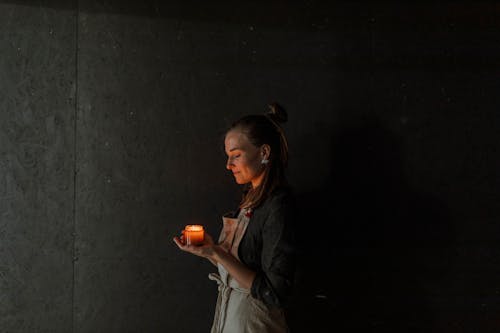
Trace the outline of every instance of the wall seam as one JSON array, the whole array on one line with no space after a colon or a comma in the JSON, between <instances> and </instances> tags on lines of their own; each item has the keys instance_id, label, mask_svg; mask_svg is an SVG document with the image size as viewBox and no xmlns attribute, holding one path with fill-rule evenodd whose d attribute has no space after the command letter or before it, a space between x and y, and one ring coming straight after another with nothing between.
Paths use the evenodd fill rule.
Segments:
<instances>
[{"instance_id":1,"label":"wall seam","mask_svg":"<svg viewBox=\"0 0 500 333\"><path fill-rule=\"evenodd\" d=\"M76 243L76 212L77 180L77 175L78 171L77 166L77 128L78 116L79 94L79 80L78 69L79 65L78 61L79 37L79 0L75 0L75 89L74 122L73 127L74 131L73 162L74 173L73 178L73 215L72 238L73 242L72 257L72 290L71 323L72 327L71 329L73 333L75 332L75 267L77 259Z\"/></svg>"},{"instance_id":2,"label":"wall seam","mask_svg":"<svg viewBox=\"0 0 500 333\"><path fill-rule=\"evenodd\" d=\"M375 66L376 62L375 51L375 42L376 44L375 35L375 24L377 24L377 19L375 15L375 7L372 5L370 5L370 17L369 21L370 37L370 89L369 93L370 99L370 113L373 114L375 109Z\"/></svg>"}]
</instances>

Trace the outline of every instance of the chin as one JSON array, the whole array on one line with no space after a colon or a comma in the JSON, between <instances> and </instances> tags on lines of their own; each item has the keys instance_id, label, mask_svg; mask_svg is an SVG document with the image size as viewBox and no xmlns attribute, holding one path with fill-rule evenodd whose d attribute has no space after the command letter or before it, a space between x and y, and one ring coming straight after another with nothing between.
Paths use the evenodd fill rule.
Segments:
<instances>
[{"instance_id":1,"label":"chin","mask_svg":"<svg viewBox=\"0 0 500 333\"><path fill-rule=\"evenodd\" d=\"M249 183L245 181L238 177L235 177L235 182L240 185L245 185L243 184Z\"/></svg>"}]
</instances>

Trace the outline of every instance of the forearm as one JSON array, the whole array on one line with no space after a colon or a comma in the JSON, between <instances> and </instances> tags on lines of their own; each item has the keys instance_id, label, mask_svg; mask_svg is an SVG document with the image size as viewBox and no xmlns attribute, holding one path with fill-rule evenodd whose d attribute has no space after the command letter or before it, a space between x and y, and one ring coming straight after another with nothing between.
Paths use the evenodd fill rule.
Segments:
<instances>
[{"instance_id":1,"label":"forearm","mask_svg":"<svg viewBox=\"0 0 500 333\"><path fill-rule=\"evenodd\" d=\"M208 257L210 258L206 258L215 266L217 266L217 261L215 259Z\"/></svg>"},{"instance_id":2,"label":"forearm","mask_svg":"<svg viewBox=\"0 0 500 333\"><path fill-rule=\"evenodd\" d=\"M226 270L238 283L241 287L246 289L250 289L256 274L255 272L251 270L232 255L224 250L220 247L216 245L215 249L214 254L210 260L211 261L216 263L220 263Z\"/></svg>"}]
</instances>

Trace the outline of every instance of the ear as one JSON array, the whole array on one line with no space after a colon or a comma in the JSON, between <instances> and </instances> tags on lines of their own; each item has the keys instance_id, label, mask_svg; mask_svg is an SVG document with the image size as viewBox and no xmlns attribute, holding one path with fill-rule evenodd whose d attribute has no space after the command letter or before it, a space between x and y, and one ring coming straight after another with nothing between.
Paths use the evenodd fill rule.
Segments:
<instances>
[{"instance_id":1,"label":"ear","mask_svg":"<svg viewBox=\"0 0 500 333\"><path fill-rule=\"evenodd\" d=\"M263 144L261 147L261 158L264 159L269 159L271 151L271 147L267 144Z\"/></svg>"}]
</instances>

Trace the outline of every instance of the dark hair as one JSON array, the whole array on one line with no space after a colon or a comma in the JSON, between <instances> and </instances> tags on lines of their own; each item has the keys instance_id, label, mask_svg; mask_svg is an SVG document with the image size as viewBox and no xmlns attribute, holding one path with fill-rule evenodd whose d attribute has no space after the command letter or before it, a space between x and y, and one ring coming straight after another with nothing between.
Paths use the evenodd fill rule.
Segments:
<instances>
[{"instance_id":1,"label":"dark hair","mask_svg":"<svg viewBox=\"0 0 500 333\"><path fill-rule=\"evenodd\" d=\"M250 184L245 188L242 200L240 204L240 208L253 208L259 206L276 188L287 185L285 174L285 170L288 162L288 146L287 141L280 123L285 123L288 119L287 113L283 107L276 103L269 104L269 111L265 114L244 116L232 124L226 133L232 130L241 130L247 137L252 144L257 147L267 144L271 147L271 151L268 164L264 171L265 173L262 183L256 188L252 188Z\"/></svg>"}]
</instances>

